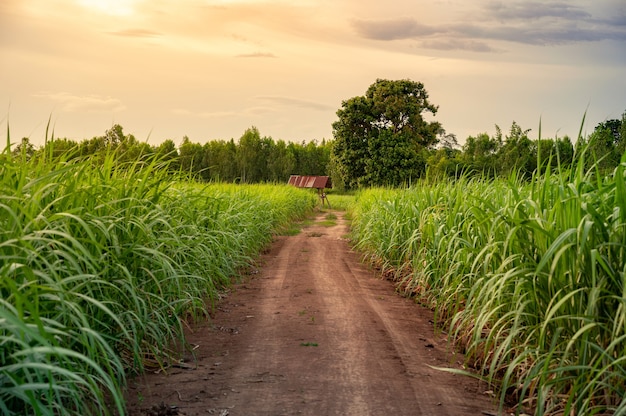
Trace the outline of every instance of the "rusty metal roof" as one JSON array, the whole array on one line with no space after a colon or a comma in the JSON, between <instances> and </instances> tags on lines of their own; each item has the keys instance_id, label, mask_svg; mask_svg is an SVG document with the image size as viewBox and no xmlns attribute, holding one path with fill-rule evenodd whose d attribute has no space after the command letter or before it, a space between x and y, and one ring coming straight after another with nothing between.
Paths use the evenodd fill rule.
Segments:
<instances>
[{"instance_id":1,"label":"rusty metal roof","mask_svg":"<svg viewBox=\"0 0 626 416\"><path fill-rule=\"evenodd\" d=\"M331 187L330 178L327 176L311 176L291 175L288 183L297 187L304 188L311 188L322 189Z\"/></svg>"}]
</instances>

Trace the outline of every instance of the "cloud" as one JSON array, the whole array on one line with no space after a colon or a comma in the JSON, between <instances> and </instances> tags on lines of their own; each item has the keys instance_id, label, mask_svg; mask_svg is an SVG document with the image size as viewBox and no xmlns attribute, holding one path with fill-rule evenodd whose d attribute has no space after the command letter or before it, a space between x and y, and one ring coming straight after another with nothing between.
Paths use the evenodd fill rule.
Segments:
<instances>
[{"instance_id":1,"label":"cloud","mask_svg":"<svg viewBox=\"0 0 626 416\"><path fill-rule=\"evenodd\" d=\"M236 55L236 57L241 58L277 58L277 56L271 53L255 52L256 53L242 54Z\"/></svg>"},{"instance_id":2,"label":"cloud","mask_svg":"<svg viewBox=\"0 0 626 416\"><path fill-rule=\"evenodd\" d=\"M497 41L505 41L524 44L545 46L550 45L569 44L585 42L595 42L605 40L626 40L626 31L619 32L612 30L591 28L575 23L564 25L555 24L549 25L512 24L505 26L495 26L485 27L477 25L460 25L454 26L454 31L459 37L486 39Z\"/></svg>"},{"instance_id":3,"label":"cloud","mask_svg":"<svg viewBox=\"0 0 626 416\"><path fill-rule=\"evenodd\" d=\"M459 39L451 38L453 39L442 39L426 40L420 43L420 46L427 49L443 50L447 51L454 50L463 50L475 52L497 52L498 50L488 45L487 43L479 41Z\"/></svg>"},{"instance_id":4,"label":"cloud","mask_svg":"<svg viewBox=\"0 0 626 416\"><path fill-rule=\"evenodd\" d=\"M373 20L353 20L353 25L357 32L365 38L382 41L405 40L419 40L419 46L427 49L446 50L464 50L476 52L493 52L497 50L483 41L471 39L471 37L484 38L488 39L492 37L481 34L479 28L471 26L457 27L450 25L442 25L438 27L423 25L411 18L397 18L399 19ZM469 32L474 32L472 36L467 36Z\"/></svg>"},{"instance_id":5,"label":"cloud","mask_svg":"<svg viewBox=\"0 0 626 416\"><path fill-rule=\"evenodd\" d=\"M118 31L108 32L109 34L117 36L130 37L155 37L162 36L162 33L144 29L137 28L135 29L130 29L122 30Z\"/></svg>"},{"instance_id":6,"label":"cloud","mask_svg":"<svg viewBox=\"0 0 626 416\"><path fill-rule=\"evenodd\" d=\"M621 14L617 14L601 19L598 20L598 23L602 24L606 24L610 26L613 26L618 28L622 27L626 27L626 12L622 11Z\"/></svg>"},{"instance_id":7,"label":"cloud","mask_svg":"<svg viewBox=\"0 0 626 416\"><path fill-rule=\"evenodd\" d=\"M493 1L486 6L486 8L492 16L498 19L503 20L537 19L549 17L570 20L574 20L587 19L591 18L591 14L585 11L580 8L564 2L539 2L535 1L511 2Z\"/></svg>"},{"instance_id":8,"label":"cloud","mask_svg":"<svg viewBox=\"0 0 626 416\"><path fill-rule=\"evenodd\" d=\"M560 1L545 2L529 1L505 2L498 1L489 3L485 8L485 21L497 20L502 24L496 25L491 25L482 30L482 36L488 38L528 44L543 45L567 44L608 40L626 41L626 16L623 11L606 18L595 17L589 12L579 7Z\"/></svg>"},{"instance_id":9,"label":"cloud","mask_svg":"<svg viewBox=\"0 0 626 416\"><path fill-rule=\"evenodd\" d=\"M52 93L46 92L33 94L34 97L50 99L60 104L62 111L73 112L85 111L90 112L119 112L125 110L126 106L118 99L110 97L106 97L95 95L88 95L80 96L65 92Z\"/></svg>"},{"instance_id":10,"label":"cloud","mask_svg":"<svg viewBox=\"0 0 626 416\"><path fill-rule=\"evenodd\" d=\"M295 98L291 97L281 96L258 96L254 98L261 100L268 101L277 104L287 106L293 106L310 109L322 111L332 110L335 108L329 105L312 101Z\"/></svg>"},{"instance_id":11,"label":"cloud","mask_svg":"<svg viewBox=\"0 0 626 416\"><path fill-rule=\"evenodd\" d=\"M623 11L604 18L595 17L585 9L559 1L543 2L532 1L528 2L517 1L513 2L492 1L485 6L476 17L471 20L466 19L462 22L448 22L437 25L426 25L411 17L388 19L352 20L352 26L357 34L364 38L378 41L419 40L421 46L432 49L449 50L467 50L477 52L491 52L499 51L486 41L501 41L532 45L559 45L601 41L605 40L626 41L626 16Z\"/></svg>"},{"instance_id":12,"label":"cloud","mask_svg":"<svg viewBox=\"0 0 626 416\"><path fill-rule=\"evenodd\" d=\"M437 33L439 30L431 26L423 25L419 23L414 19L410 18L396 18L398 19L368 20L354 19L351 24L361 36L369 39L389 41L390 40L405 39L431 35Z\"/></svg>"}]
</instances>

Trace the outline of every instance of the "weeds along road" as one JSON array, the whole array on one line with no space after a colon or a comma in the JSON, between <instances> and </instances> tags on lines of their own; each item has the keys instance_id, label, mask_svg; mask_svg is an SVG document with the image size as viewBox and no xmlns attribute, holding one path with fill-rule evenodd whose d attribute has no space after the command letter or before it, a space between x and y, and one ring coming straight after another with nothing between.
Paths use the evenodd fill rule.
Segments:
<instances>
[{"instance_id":1,"label":"weeds along road","mask_svg":"<svg viewBox=\"0 0 626 416\"><path fill-rule=\"evenodd\" d=\"M189 330L188 341L195 346L194 357L189 355L184 364L159 373L148 372L145 376L131 381L128 396L130 413L134 415L242 415L495 415L497 407L485 391L488 387L473 379L436 370L431 366L460 368L463 357L450 352L444 336L435 334L432 322L432 312L396 294L392 284L379 278L363 264L344 238L349 229L340 212L336 224L329 226L324 222L326 213L320 213L313 225L305 227L299 235L278 237L270 249L259 261L259 267L247 281L234 287L219 303L214 318Z\"/></svg>"}]
</instances>

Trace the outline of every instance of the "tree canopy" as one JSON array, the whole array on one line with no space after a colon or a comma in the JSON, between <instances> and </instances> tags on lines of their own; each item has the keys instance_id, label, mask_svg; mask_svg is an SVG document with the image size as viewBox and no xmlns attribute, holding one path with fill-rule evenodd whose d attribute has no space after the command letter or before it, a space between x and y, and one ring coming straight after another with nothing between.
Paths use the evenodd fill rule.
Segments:
<instances>
[{"instance_id":1,"label":"tree canopy","mask_svg":"<svg viewBox=\"0 0 626 416\"><path fill-rule=\"evenodd\" d=\"M379 79L370 86L364 95L351 98L342 102L342 108L337 111L338 120L333 125L334 142L332 152L332 169L335 182L341 182L347 188L377 185L399 185L420 177L425 171L427 156L424 151L432 148L437 142L437 135L442 130L439 122L424 120L423 113L436 114L438 107L429 102L427 92L422 83L409 80L389 80Z\"/></svg>"}]
</instances>

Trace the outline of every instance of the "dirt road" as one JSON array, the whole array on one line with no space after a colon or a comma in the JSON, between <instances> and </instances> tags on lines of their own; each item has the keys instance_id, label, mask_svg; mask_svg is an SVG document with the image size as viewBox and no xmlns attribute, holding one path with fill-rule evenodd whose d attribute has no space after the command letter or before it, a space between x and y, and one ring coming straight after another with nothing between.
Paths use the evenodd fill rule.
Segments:
<instances>
[{"instance_id":1,"label":"dirt road","mask_svg":"<svg viewBox=\"0 0 626 416\"><path fill-rule=\"evenodd\" d=\"M472 379L435 370L429 366L459 367L463 357L451 355L443 335L434 335L431 311L395 294L392 283L380 279L362 263L343 238L348 230L340 212L335 226L323 226L324 214L319 214L314 225L304 228L300 235L277 238L270 251L263 256L251 279L235 287L221 302L212 320L194 328L187 340L196 346L194 360L188 360L182 368L170 368L166 373L150 374L131 382L128 398L131 414L240 415L493 415L496 408L484 385Z\"/></svg>"}]
</instances>

